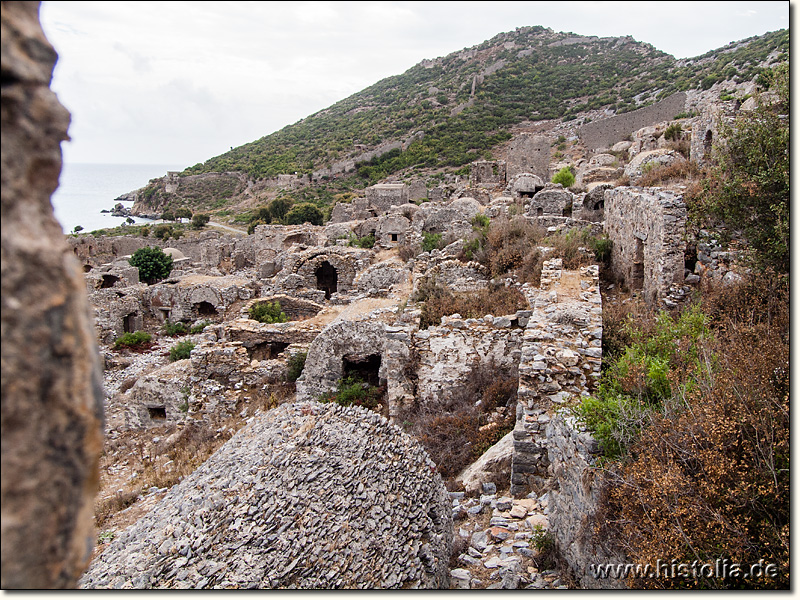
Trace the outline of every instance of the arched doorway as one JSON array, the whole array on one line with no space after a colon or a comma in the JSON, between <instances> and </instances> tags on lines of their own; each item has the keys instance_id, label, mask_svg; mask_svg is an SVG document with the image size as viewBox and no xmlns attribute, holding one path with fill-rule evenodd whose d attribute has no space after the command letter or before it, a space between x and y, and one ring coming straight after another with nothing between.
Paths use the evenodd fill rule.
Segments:
<instances>
[{"instance_id":1,"label":"arched doorway","mask_svg":"<svg viewBox=\"0 0 800 600\"><path fill-rule=\"evenodd\" d=\"M316 281L317 283L316 288L325 292L325 299L330 299L332 294L338 292L338 274L336 270L328 261L324 261L316 268L315 273Z\"/></svg>"}]
</instances>

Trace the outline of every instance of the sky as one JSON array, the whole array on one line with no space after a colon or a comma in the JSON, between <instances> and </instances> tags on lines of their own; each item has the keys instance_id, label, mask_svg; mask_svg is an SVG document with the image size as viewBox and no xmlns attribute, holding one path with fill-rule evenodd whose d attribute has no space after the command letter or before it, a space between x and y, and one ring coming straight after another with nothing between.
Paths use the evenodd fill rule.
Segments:
<instances>
[{"instance_id":1,"label":"sky","mask_svg":"<svg viewBox=\"0 0 800 600\"><path fill-rule=\"evenodd\" d=\"M62 143L65 163L145 164L191 166L296 122L389 76L401 74L422 60L444 56L519 27L540 25L554 30L601 37L630 35L678 58L693 57L741 39L789 27L790 2L692 2L410 2L114 1L43 1L39 15L46 36L59 54L51 86L73 117L69 131L71 141Z\"/></svg>"}]
</instances>

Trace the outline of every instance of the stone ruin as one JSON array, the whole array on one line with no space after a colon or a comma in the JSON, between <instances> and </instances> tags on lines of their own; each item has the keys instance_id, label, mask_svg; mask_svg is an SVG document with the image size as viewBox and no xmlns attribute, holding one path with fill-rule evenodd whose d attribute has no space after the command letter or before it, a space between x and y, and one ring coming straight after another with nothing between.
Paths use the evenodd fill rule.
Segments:
<instances>
[{"instance_id":1,"label":"stone ruin","mask_svg":"<svg viewBox=\"0 0 800 600\"><path fill-rule=\"evenodd\" d=\"M18 77L4 89L3 203L5 222L3 241L3 587L69 587L87 563L100 436L102 390L86 300L88 295L100 341L107 345L122 334L174 322L206 325L190 357L142 375L107 405L108 429L134 429L238 413L250 394L284 381L291 359L306 353L305 369L297 384L297 402L257 416L202 467L170 491L158 507L117 539L81 580L84 587L447 587L452 526L449 499L431 461L413 441L376 413L315 403L353 372L386 390L387 415L393 417L411 403L435 403L462 387L474 368L489 368L517 378L516 425L509 438L512 495L549 491L549 517L558 547L586 587L598 585L577 569L610 554L590 528L602 480L597 474L598 444L562 407L571 399L593 393L600 373L602 329L598 266L565 271L557 259L545 261L540 287L493 281L482 265L456 260L477 214L500 219L514 214L553 232L574 228L604 231L612 242L611 270L615 278L653 303L669 304L702 277L731 277L730 258L706 235L690 262L684 241L686 210L679 192L612 184L621 173L616 157L626 151L631 159L623 173L635 183L649 162L665 164L676 158L663 139L664 124L650 121L675 110L678 95L655 109L582 130L585 144L599 151L577 169L584 193L549 183L550 139L525 133L512 141L505 161L476 161L467 186L456 177L429 191L417 182L380 184L366 190L365 197L337 205L326 226L260 226L246 239L212 232L172 242L138 238L62 237L47 201L57 179L41 177L41 189L15 184L35 160L39 172L59 173L58 141L65 136L67 117L47 88L53 57L28 5L3 4L4 71ZM499 284L518 287L529 305L513 314L467 319L455 314L426 329L419 328L419 310L405 303L428 277L455 291L471 291ZM126 257L146 245L160 245L177 260L169 279L151 286L141 283ZM719 120L708 111L690 123L693 159L706 156ZM405 260L384 251L421 243L426 234L442 234L446 247ZM278 300L290 321L265 325L248 318L254 303ZM19 134L41 114L49 122L39 146ZM41 347L38 357L58 349L58 373L19 350ZM70 443L66 461L52 462L52 437ZM22 199L39 208L41 220L19 219ZM38 413L25 404L21 395L48 398L46 410ZM650 119L625 142L615 139L644 116ZM352 239L375 236L374 248L352 247ZM18 483L41 471L26 495ZM39 48L44 64L26 54L25 48ZM19 44L19 52L6 54L6 39ZM25 106L38 106L43 112L28 115ZM45 548L29 541L56 539ZM6 64L13 55L25 67Z\"/></svg>"},{"instance_id":2,"label":"stone ruin","mask_svg":"<svg viewBox=\"0 0 800 600\"><path fill-rule=\"evenodd\" d=\"M262 589L267 588L312 589L402 589L449 587L449 559L453 533L450 500L434 465L419 445L381 416L361 408L309 402L283 405L250 422L188 478L172 488L153 510L118 537L93 563L80 582L81 588L134 589L168 588L177 589Z\"/></svg>"}]
</instances>

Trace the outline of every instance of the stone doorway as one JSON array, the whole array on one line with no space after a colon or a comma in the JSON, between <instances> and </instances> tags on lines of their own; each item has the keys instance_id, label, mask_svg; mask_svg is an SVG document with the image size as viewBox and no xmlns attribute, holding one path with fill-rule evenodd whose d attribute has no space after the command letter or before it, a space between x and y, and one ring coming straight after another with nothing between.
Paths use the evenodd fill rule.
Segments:
<instances>
[{"instance_id":1,"label":"stone doorway","mask_svg":"<svg viewBox=\"0 0 800 600\"><path fill-rule=\"evenodd\" d=\"M271 360L277 358L289 345L288 343L280 342L262 342L254 345L246 349L251 360L263 361L264 360Z\"/></svg>"},{"instance_id":2,"label":"stone doorway","mask_svg":"<svg viewBox=\"0 0 800 600\"><path fill-rule=\"evenodd\" d=\"M634 290L642 290L644 286L644 242L641 238L636 238L636 246L634 260L631 271L631 288Z\"/></svg>"},{"instance_id":3,"label":"stone doorway","mask_svg":"<svg viewBox=\"0 0 800 600\"><path fill-rule=\"evenodd\" d=\"M203 317L214 317L218 314L216 309L214 305L206 301L202 301L194 305L194 309L196 310L198 316Z\"/></svg>"},{"instance_id":4,"label":"stone doorway","mask_svg":"<svg viewBox=\"0 0 800 600\"><path fill-rule=\"evenodd\" d=\"M131 313L123 317L123 333L135 333L135 325L136 313Z\"/></svg>"},{"instance_id":5,"label":"stone doorway","mask_svg":"<svg viewBox=\"0 0 800 600\"><path fill-rule=\"evenodd\" d=\"M335 268L327 261L323 261L317 268L315 271L316 283L317 283L316 288L325 292L325 299L329 300L332 294L338 292L338 274Z\"/></svg>"},{"instance_id":6,"label":"stone doorway","mask_svg":"<svg viewBox=\"0 0 800 600\"><path fill-rule=\"evenodd\" d=\"M354 377L359 379L374 387L380 387L381 383L379 374L381 363L381 355L375 354L364 357L354 358L343 358L343 378Z\"/></svg>"}]
</instances>

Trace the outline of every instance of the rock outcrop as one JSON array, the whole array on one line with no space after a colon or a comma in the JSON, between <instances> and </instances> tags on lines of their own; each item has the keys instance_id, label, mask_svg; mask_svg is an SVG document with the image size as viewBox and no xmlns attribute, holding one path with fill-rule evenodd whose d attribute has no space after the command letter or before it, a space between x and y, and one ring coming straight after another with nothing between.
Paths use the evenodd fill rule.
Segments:
<instances>
[{"instance_id":1,"label":"rock outcrop","mask_svg":"<svg viewBox=\"0 0 800 600\"><path fill-rule=\"evenodd\" d=\"M48 87L56 57L38 22L38 2L2 2L2 12L2 418L2 588L48 589L73 587L89 559L93 542L93 502L98 482L97 461L101 452L102 386L96 343L83 276L53 214L50 197L57 186L61 165L60 142L68 138L69 115Z\"/></svg>"},{"instance_id":2,"label":"rock outcrop","mask_svg":"<svg viewBox=\"0 0 800 600\"><path fill-rule=\"evenodd\" d=\"M335 404L299 403L283 405L255 418L196 471L172 489L150 513L120 535L92 564L80 585L86 588L439 588L449 586L449 561L453 532L450 499L432 461L417 443L381 416L358 407L344 408Z\"/></svg>"}]
</instances>

